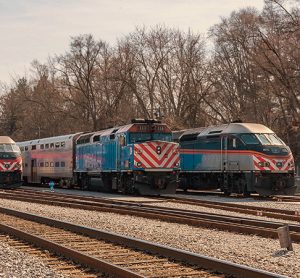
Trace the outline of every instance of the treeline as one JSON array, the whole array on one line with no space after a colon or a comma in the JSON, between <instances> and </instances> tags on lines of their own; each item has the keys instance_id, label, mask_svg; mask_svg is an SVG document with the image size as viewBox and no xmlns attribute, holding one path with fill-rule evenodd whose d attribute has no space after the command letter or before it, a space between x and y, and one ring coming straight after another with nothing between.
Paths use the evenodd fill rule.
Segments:
<instances>
[{"instance_id":1,"label":"treeline","mask_svg":"<svg viewBox=\"0 0 300 278\"><path fill-rule=\"evenodd\" d=\"M110 126L128 123L132 117L152 118L160 117L174 129L202 126L225 123L238 119L248 122L262 123L273 129L291 145L297 157L300 152L300 16L299 1L265 0L264 9L260 12L249 7L235 12L210 29L208 38L191 32L184 32L162 26L150 28L139 28L121 39L113 46L101 40L97 40L91 35L83 35L72 38L67 53L50 57L47 63L33 62L30 76L18 79L6 87L1 97L0 114L0 133L10 135L16 140L21 140L70 133L70 132L96 130Z\"/></svg>"}]
</instances>

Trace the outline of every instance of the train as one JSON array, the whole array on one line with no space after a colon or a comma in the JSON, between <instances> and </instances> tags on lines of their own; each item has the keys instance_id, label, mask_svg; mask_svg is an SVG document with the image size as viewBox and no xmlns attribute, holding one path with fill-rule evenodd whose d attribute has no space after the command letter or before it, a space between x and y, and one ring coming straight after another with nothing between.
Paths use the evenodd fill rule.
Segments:
<instances>
[{"instance_id":1,"label":"train","mask_svg":"<svg viewBox=\"0 0 300 278\"><path fill-rule=\"evenodd\" d=\"M18 187L22 185L22 160L21 153L19 148L16 144L10 137L6 136L0 136L0 188L13 188Z\"/></svg>"},{"instance_id":2,"label":"train","mask_svg":"<svg viewBox=\"0 0 300 278\"><path fill-rule=\"evenodd\" d=\"M26 141L18 143L23 157L23 178L25 183L46 184L53 181L63 187L79 187L83 189L96 190L110 192L114 191L147 195L171 194L175 193L179 183L180 158L179 151L179 144L172 141L172 132L167 125L155 120L133 119L131 123L123 126L114 127L98 131L85 133L81 132L67 135Z\"/></svg>"},{"instance_id":3,"label":"train","mask_svg":"<svg viewBox=\"0 0 300 278\"><path fill-rule=\"evenodd\" d=\"M205 190L206 189L220 189L225 195L229 195L233 193L247 195L251 193L257 193L262 196L268 196L278 194L282 194L293 195L296 190L294 175L295 175L295 168L293 156L289 147L271 130L262 124L237 122L215 126L197 128L185 130L181 130L173 132L173 138L174 142L178 142L180 146L180 161L181 165L180 180L180 188L184 190L193 189Z\"/></svg>"}]
</instances>

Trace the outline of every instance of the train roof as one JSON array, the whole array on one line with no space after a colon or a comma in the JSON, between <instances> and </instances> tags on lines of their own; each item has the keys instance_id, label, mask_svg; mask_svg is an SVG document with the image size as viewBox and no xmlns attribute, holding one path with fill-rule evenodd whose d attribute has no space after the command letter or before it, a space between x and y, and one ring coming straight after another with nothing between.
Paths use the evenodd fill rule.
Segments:
<instances>
[{"instance_id":1,"label":"train roof","mask_svg":"<svg viewBox=\"0 0 300 278\"><path fill-rule=\"evenodd\" d=\"M16 142L14 141L8 136L0 136L0 144L13 144Z\"/></svg>"},{"instance_id":2,"label":"train roof","mask_svg":"<svg viewBox=\"0 0 300 278\"><path fill-rule=\"evenodd\" d=\"M180 139L184 138L185 137L199 137L211 135L227 134L246 133L274 133L272 130L265 126L261 124L251 123L232 123L228 124L224 124L219 126L215 126L203 127L191 129L186 130L180 137Z\"/></svg>"},{"instance_id":3,"label":"train roof","mask_svg":"<svg viewBox=\"0 0 300 278\"><path fill-rule=\"evenodd\" d=\"M25 141L21 142L17 142L18 145L21 146L33 145L40 144L59 142L67 141L72 140L73 140L74 136L75 136L81 133L74 133L76 134L71 134L58 136L45 138L32 140Z\"/></svg>"},{"instance_id":4,"label":"train roof","mask_svg":"<svg viewBox=\"0 0 300 278\"><path fill-rule=\"evenodd\" d=\"M77 138L77 142L83 141L81 142L85 144L88 143L92 140L91 138L98 136L102 137L103 136L109 136L115 134L124 133L129 131L130 132L138 132L137 128L135 127L142 125L148 126L150 124L146 122L135 122L126 125L114 127L97 131L87 133L83 133ZM171 131L165 123L155 122L153 122L153 124L165 126L165 127L168 132L172 132Z\"/></svg>"}]
</instances>

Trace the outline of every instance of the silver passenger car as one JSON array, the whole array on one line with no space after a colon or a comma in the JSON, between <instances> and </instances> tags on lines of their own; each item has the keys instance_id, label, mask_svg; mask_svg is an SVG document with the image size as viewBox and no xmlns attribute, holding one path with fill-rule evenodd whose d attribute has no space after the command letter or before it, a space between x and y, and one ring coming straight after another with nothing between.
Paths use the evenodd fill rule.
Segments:
<instances>
[{"instance_id":1,"label":"silver passenger car","mask_svg":"<svg viewBox=\"0 0 300 278\"><path fill-rule=\"evenodd\" d=\"M72 134L41 139L19 142L17 144L20 148L23 159L23 178L25 183L47 183L52 180L58 183L69 185L73 179L73 175L75 156L75 141L81 133L75 133L77 134Z\"/></svg>"}]
</instances>

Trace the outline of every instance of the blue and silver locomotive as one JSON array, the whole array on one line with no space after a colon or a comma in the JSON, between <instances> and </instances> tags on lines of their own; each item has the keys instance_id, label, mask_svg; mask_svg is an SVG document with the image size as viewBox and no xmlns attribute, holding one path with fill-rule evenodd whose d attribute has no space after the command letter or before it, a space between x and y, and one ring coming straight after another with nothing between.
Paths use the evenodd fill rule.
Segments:
<instances>
[{"instance_id":1,"label":"blue and silver locomotive","mask_svg":"<svg viewBox=\"0 0 300 278\"><path fill-rule=\"evenodd\" d=\"M76 145L76 168L74 172L76 178L76 182L83 187L99 187L105 191L116 190L129 193L137 192L141 194L150 194L175 193L178 184L179 160L179 144L172 142L171 130L167 126L156 121L146 120L135 120L130 124L123 126L86 134L82 134L77 140Z\"/></svg>"},{"instance_id":2,"label":"blue and silver locomotive","mask_svg":"<svg viewBox=\"0 0 300 278\"><path fill-rule=\"evenodd\" d=\"M219 188L226 194L237 193L247 195L250 193L255 192L266 196L276 194L294 194L296 189L294 181L294 163L293 156L289 148L273 131L261 124L247 123L231 123L225 125L202 128L197 128L173 133L174 140L179 142L180 146L181 166L181 173L180 177L181 181L180 187L184 189L215 189Z\"/></svg>"}]
</instances>

